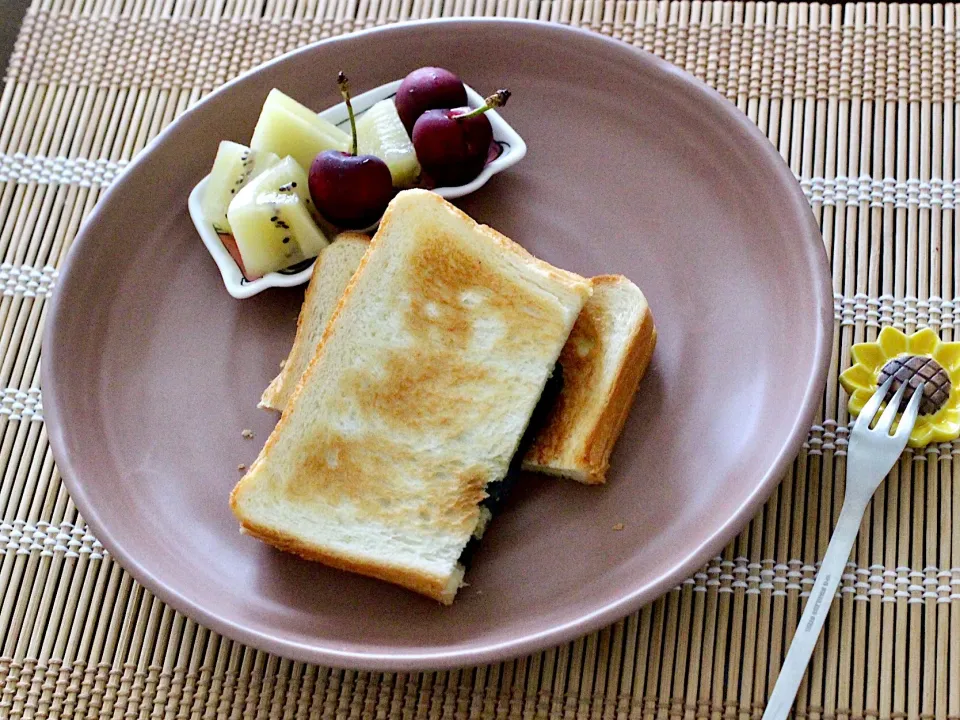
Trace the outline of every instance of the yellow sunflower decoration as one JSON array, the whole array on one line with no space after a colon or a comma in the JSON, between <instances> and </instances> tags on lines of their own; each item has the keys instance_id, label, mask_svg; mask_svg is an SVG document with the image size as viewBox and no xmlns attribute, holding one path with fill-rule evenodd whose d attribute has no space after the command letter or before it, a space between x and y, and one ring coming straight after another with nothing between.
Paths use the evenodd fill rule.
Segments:
<instances>
[{"instance_id":1,"label":"yellow sunflower decoration","mask_svg":"<svg viewBox=\"0 0 960 720\"><path fill-rule=\"evenodd\" d=\"M932 442L947 442L960 437L960 342L942 343L937 333L928 327L909 336L891 327L885 327L875 342L853 345L851 352L854 364L840 376L840 383L850 395L848 410L853 415L858 415L868 400L889 377L894 377L888 398L904 383L908 386L903 399L904 407L913 389L924 382L924 393L920 407L920 414L908 443L912 447L922 447Z\"/></svg>"}]
</instances>

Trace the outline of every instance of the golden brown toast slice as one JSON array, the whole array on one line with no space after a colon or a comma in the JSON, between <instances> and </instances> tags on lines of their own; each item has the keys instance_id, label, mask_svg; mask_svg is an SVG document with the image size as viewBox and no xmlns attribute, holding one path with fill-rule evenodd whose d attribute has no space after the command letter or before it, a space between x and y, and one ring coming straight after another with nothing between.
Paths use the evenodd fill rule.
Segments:
<instances>
[{"instance_id":1,"label":"golden brown toast slice","mask_svg":"<svg viewBox=\"0 0 960 720\"><path fill-rule=\"evenodd\" d=\"M604 483L612 449L621 431L640 380L644 374L655 346L656 336L652 313L641 291L626 277L606 274L590 280L595 292L587 302L561 355L564 387L561 398L525 459L524 469L573 479L588 484ZM281 411L313 353L342 292L367 248L369 239L356 233L341 235L321 253L301 311L295 343L283 370L264 393L260 406Z\"/></svg>"},{"instance_id":2,"label":"golden brown toast slice","mask_svg":"<svg viewBox=\"0 0 960 720\"><path fill-rule=\"evenodd\" d=\"M588 484L605 483L611 453L627 418L640 381L646 371L656 343L656 331L652 313L642 292L628 278L617 275L605 275L591 279L593 294L584 307L560 356L560 363L563 369L563 389L544 426L536 436L524 459L523 469L566 477Z\"/></svg>"},{"instance_id":3,"label":"golden brown toast slice","mask_svg":"<svg viewBox=\"0 0 960 720\"><path fill-rule=\"evenodd\" d=\"M321 251L315 263L298 319L295 341L281 371L263 393L259 407L283 412L302 375L315 353L327 324L343 293L369 247L370 237L359 233L347 232L337 236L332 243Z\"/></svg>"},{"instance_id":4,"label":"golden brown toast slice","mask_svg":"<svg viewBox=\"0 0 960 720\"><path fill-rule=\"evenodd\" d=\"M512 241L473 220L434 193L412 190L399 193L387 209L378 231L323 334L320 345L260 455L232 492L230 505L247 533L287 551L340 568L396 583L450 604L465 573L459 558L482 518L480 508L489 484L502 480L563 346L591 290L588 281L536 259Z\"/></svg>"}]
</instances>

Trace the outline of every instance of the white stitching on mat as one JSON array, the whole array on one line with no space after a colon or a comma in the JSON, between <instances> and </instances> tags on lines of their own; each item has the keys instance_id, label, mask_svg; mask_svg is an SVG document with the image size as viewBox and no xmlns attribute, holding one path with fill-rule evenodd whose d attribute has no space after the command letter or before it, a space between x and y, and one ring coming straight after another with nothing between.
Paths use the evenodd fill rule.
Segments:
<instances>
[{"instance_id":1,"label":"white stitching on mat","mask_svg":"<svg viewBox=\"0 0 960 720\"><path fill-rule=\"evenodd\" d=\"M841 426L834 420L825 420L822 425L814 425L807 439L802 446L809 456L819 456L828 451L832 452L838 457L846 455L849 435L852 424L852 420L846 425ZM950 442L931 445L917 449L907 447L903 453L916 462L936 461L952 459L956 456L960 456L960 439Z\"/></svg>"},{"instance_id":2,"label":"white stitching on mat","mask_svg":"<svg viewBox=\"0 0 960 720\"><path fill-rule=\"evenodd\" d=\"M937 207L947 210L955 209L960 181L940 178L925 180L914 178L899 180L889 177L877 179L865 174L858 177L837 176L832 178L820 177L804 177L794 174L811 205L832 206L868 202L870 207L883 207L891 204L896 208L918 207L922 209ZM0 182L52 184L75 184L82 187L106 186L113 183L129 162L76 157L28 155L20 152L12 154L0 153Z\"/></svg>"},{"instance_id":3,"label":"white stitching on mat","mask_svg":"<svg viewBox=\"0 0 960 720\"><path fill-rule=\"evenodd\" d=\"M716 557L694 575L673 589L678 592L685 586L692 586L693 592L706 592L708 587L717 587L720 593L729 593L739 588L750 594L758 594L765 589L776 595L785 595L787 590L800 590L801 598L809 595L820 562L812 565L795 558L783 563L770 558L757 562L741 556L732 561ZM842 578L842 585L837 594L852 593L858 601L878 594L884 602L893 602L899 597L921 602L926 598L947 602L960 599L960 566L951 568L925 567L922 571L903 566L892 569L879 564L863 567L847 562ZM45 521L31 522L19 520L0 522L0 549L22 555L37 552L49 557L56 553L66 553L69 558L88 553L91 559L103 559L108 553L85 525L65 522L55 525Z\"/></svg>"},{"instance_id":4,"label":"white stitching on mat","mask_svg":"<svg viewBox=\"0 0 960 720\"><path fill-rule=\"evenodd\" d=\"M0 268L0 287L4 296L11 296L20 295L31 298L48 296L52 292L59 274L58 270L52 266L46 265L41 268L25 265L13 265L9 263L1 263Z\"/></svg>"},{"instance_id":5,"label":"white stitching on mat","mask_svg":"<svg viewBox=\"0 0 960 720\"><path fill-rule=\"evenodd\" d=\"M5 388L0 391L0 416L9 421L43 421L41 392L39 388ZM820 424L813 425L802 447L811 456L821 456L826 452L832 452L836 456L845 456L852 421L845 425L839 425L836 420L826 419ZM960 456L960 439L952 442L933 445L920 449L906 448L904 453L917 461L952 459L955 456Z\"/></svg>"},{"instance_id":6,"label":"white stitching on mat","mask_svg":"<svg viewBox=\"0 0 960 720\"><path fill-rule=\"evenodd\" d=\"M77 557L82 554L89 554L91 559L101 559L108 554L97 539L91 534L86 526L65 522L56 525L43 521L31 523L21 520L0 523L0 546L8 552L19 554L30 554L35 551L40 552L42 556L51 556L55 553L65 553L69 557Z\"/></svg>"},{"instance_id":7,"label":"white stitching on mat","mask_svg":"<svg viewBox=\"0 0 960 720\"><path fill-rule=\"evenodd\" d=\"M4 388L0 397L0 416L4 416L9 420L26 420L43 422L41 393L39 388L32 387L26 390L18 388Z\"/></svg>"},{"instance_id":8,"label":"white stitching on mat","mask_svg":"<svg viewBox=\"0 0 960 720\"><path fill-rule=\"evenodd\" d=\"M893 570L877 563L865 568L848 561L835 597L850 593L855 601L865 601L874 596L880 597L882 602L895 602L899 598L906 598L909 603L922 602L926 599L936 599L938 603L948 603L960 597L960 567L945 569L926 567L923 572L902 566ZM769 558L755 563L744 557L738 557L731 561L717 557L693 576L672 589L676 592L690 586L693 592L706 592L709 587L716 587L718 593L731 593L740 588L747 594L760 594L768 589L775 596L786 596L788 590L799 591L799 597L808 597L820 564L810 565L796 559L781 563ZM936 588L927 591L924 586ZM951 592L956 586L959 592Z\"/></svg>"},{"instance_id":9,"label":"white stitching on mat","mask_svg":"<svg viewBox=\"0 0 960 720\"><path fill-rule=\"evenodd\" d=\"M960 306L960 296L948 300L935 295L925 299L909 296L898 300L889 294L873 298L861 293L851 297L834 294L834 319L844 326L852 326L861 322L867 327L879 328L893 326L902 329L908 326L956 329L960 324L960 312L955 312Z\"/></svg>"},{"instance_id":10,"label":"white stitching on mat","mask_svg":"<svg viewBox=\"0 0 960 720\"><path fill-rule=\"evenodd\" d=\"M867 202L870 207L880 208L892 204L894 208L907 208L913 206L923 209L941 208L945 210L955 209L956 205L957 190L960 181L940 178L925 180L910 178L904 180L888 177L876 179L868 175L856 177L838 176L833 178L815 177L808 178L795 175L809 202L813 205L835 206L842 204L857 204Z\"/></svg>"},{"instance_id":11,"label":"white stitching on mat","mask_svg":"<svg viewBox=\"0 0 960 720\"><path fill-rule=\"evenodd\" d=\"M768 558L758 563L741 556L730 562L717 557L693 576L672 589L679 592L685 586L693 586L694 591L705 592L708 587L719 587L718 592L733 592L737 587L755 595L761 590L795 590L805 587L799 595L807 598L820 562L813 565L794 559L782 564ZM960 592L951 593L952 588L960 586L960 566L944 570L930 566L922 572L902 566L892 570L876 564L864 569L848 561L837 596L845 592L860 595L882 595L884 601L893 601L898 597L911 597L910 592L923 594L912 599L937 598L939 602L960 599ZM0 547L18 554L29 554L36 551L47 557L60 551L71 557L87 554L93 559L103 559L108 553L85 526L66 522L56 525L43 521L31 523L21 520L0 523ZM927 592L924 586L936 587Z\"/></svg>"},{"instance_id":12,"label":"white stitching on mat","mask_svg":"<svg viewBox=\"0 0 960 720\"><path fill-rule=\"evenodd\" d=\"M71 158L60 156L53 157L16 153L12 154L0 153L0 182L36 183L41 184L75 184L82 187L105 186L111 184L127 165L127 161L115 161L103 159Z\"/></svg>"}]
</instances>

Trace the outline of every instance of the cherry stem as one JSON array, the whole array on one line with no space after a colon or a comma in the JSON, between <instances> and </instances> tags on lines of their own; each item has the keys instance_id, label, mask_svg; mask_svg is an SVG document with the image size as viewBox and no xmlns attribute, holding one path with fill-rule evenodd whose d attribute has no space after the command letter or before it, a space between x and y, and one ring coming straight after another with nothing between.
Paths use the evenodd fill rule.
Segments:
<instances>
[{"instance_id":1,"label":"cherry stem","mask_svg":"<svg viewBox=\"0 0 960 720\"><path fill-rule=\"evenodd\" d=\"M351 154L355 157L358 153L358 145L356 123L354 111L352 105L348 79L342 70L338 74L337 80L341 95L346 105L351 129L352 139L352 150Z\"/></svg>"},{"instance_id":2,"label":"cherry stem","mask_svg":"<svg viewBox=\"0 0 960 720\"><path fill-rule=\"evenodd\" d=\"M506 89L498 89L495 93L484 100L484 105L473 110L465 114L457 116L457 119L468 119L482 114L491 109L504 106L507 102L511 95L510 91Z\"/></svg>"}]
</instances>

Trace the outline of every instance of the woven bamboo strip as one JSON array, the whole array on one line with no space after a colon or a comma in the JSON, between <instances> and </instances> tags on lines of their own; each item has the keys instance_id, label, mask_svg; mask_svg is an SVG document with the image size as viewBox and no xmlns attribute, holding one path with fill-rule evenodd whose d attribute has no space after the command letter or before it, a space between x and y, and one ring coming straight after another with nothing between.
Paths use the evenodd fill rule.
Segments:
<instances>
[{"instance_id":1,"label":"woven bamboo strip","mask_svg":"<svg viewBox=\"0 0 960 720\"><path fill-rule=\"evenodd\" d=\"M956 97L957 44L956 39L957 22L955 8L947 5L944 9L944 57L943 74L945 82L944 101L944 177L953 176L960 164L957 154L960 150L960 146L956 142L956 129L960 121L960 110L957 106ZM950 602L948 611L941 610L941 618L949 624L949 631L941 625L940 635L949 636L948 658L945 670L946 708L938 702L936 711L939 716L954 718L960 717L960 675L955 669L960 657L960 610L955 602ZM954 277L954 258L958 256L953 244L960 235L960 215L955 210L945 211L943 254L944 286L952 291L956 290L960 275ZM960 507L960 463L952 462L942 467L942 477L946 488L945 497L949 496L951 500L948 517L952 519ZM960 565L960 530L955 522L944 523L941 553L952 565ZM951 581L951 593L957 589ZM954 110L951 123L950 105ZM951 230L950 242L946 241ZM954 333L952 339L957 340Z\"/></svg>"},{"instance_id":2,"label":"woven bamboo strip","mask_svg":"<svg viewBox=\"0 0 960 720\"><path fill-rule=\"evenodd\" d=\"M880 603L880 597L874 596L870 609L871 623L867 639L870 653L866 668L873 668L873 672L868 675L866 693L866 712L875 712L877 707L882 705L879 694L889 688L889 666L890 648L882 650L880 645L888 630L881 629L881 624L887 619L886 610ZM873 124L875 131L872 152L872 173L883 172L883 137L879 129L885 126L886 109L883 96L884 78L877 73L871 91L871 101L874 109ZM875 207L870 210L871 236L871 254L868 287L876 289L880 280L881 259L888 260L882 249L884 238L882 231L884 209ZM873 532L882 537L892 480L888 479L876 493L873 503ZM875 67L879 68L886 58L882 31L877 31L876 42L870 45L876 59ZM870 556L874 564L882 564L882 557L876 557L876 547ZM872 24L873 8L867 10L867 24ZM876 330L868 330L867 339L875 339ZM884 273L883 278L889 278L888 274Z\"/></svg>"}]
</instances>

